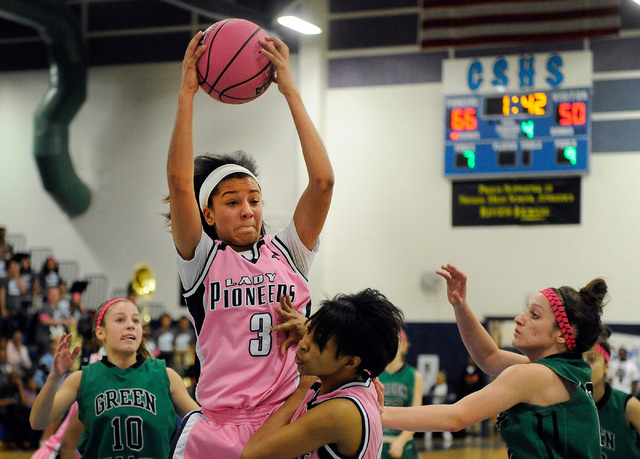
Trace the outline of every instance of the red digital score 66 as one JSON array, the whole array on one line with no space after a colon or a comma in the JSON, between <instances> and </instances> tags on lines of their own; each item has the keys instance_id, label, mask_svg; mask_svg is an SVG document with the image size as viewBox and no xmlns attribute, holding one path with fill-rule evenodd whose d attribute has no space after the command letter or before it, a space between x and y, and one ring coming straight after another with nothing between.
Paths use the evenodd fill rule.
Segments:
<instances>
[{"instance_id":1,"label":"red digital score 66","mask_svg":"<svg viewBox=\"0 0 640 459\"><path fill-rule=\"evenodd\" d=\"M455 131L472 131L478 128L478 122L476 116L476 109L472 107L467 107L465 108L455 108L451 110L450 115L450 128Z\"/></svg>"},{"instance_id":2,"label":"red digital score 66","mask_svg":"<svg viewBox=\"0 0 640 459\"><path fill-rule=\"evenodd\" d=\"M557 105L556 121L559 126L580 126L586 124L586 104L583 102L564 102Z\"/></svg>"}]
</instances>

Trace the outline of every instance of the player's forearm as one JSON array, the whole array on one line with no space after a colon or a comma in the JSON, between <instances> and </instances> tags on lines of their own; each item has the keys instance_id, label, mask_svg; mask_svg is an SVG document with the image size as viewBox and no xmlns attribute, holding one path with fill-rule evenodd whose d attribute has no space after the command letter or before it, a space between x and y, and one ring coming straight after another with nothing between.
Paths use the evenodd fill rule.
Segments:
<instances>
[{"instance_id":1,"label":"player's forearm","mask_svg":"<svg viewBox=\"0 0 640 459\"><path fill-rule=\"evenodd\" d=\"M407 444L414 436L415 432L413 431L402 431L400 435L398 436L397 440L401 441L403 446Z\"/></svg>"},{"instance_id":2,"label":"player's forearm","mask_svg":"<svg viewBox=\"0 0 640 459\"><path fill-rule=\"evenodd\" d=\"M332 187L334 179L333 171L330 160L323 142L314 124L305 107L301 96L297 88L284 96L286 97L301 145L304 158L310 181L319 184L323 187Z\"/></svg>"},{"instance_id":3,"label":"player's forearm","mask_svg":"<svg viewBox=\"0 0 640 459\"><path fill-rule=\"evenodd\" d=\"M385 407L382 414L382 426L407 431L457 431L465 427L464 421L455 417L452 407L454 405L427 405L429 406L409 407Z\"/></svg>"},{"instance_id":4,"label":"player's forearm","mask_svg":"<svg viewBox=\"0 0 640 459\"><path fill-rule=\"evenodd\" d=\"M181 91L178 102L177 112L169 148L167 167L167 173L170 191L175 187L179 189L184 188L189 188L188 192L193 192L192 188L193 172L193 95L187 91Z\"/></svg>"},{"instance_id":5,"label":"player's forearm","mask_svg":"<svg viewBox=\"0 0 640 459\"><path fill-rule=\"evenodd\" d=\"M482 370L490 374L499 374L492 366L492 362L499 350L498 346L490 335L474 314L468 304L465 301L462 305L454 307L455 316L460 335L467 350L471 356Z\"/></svg>"},{"instance_id":6,"label":"player's forearm","mask_svg":"<svg viewBox=\"0 0 640 459\"><path fill-rule=\"evenodd\" d=\"M52 409L55 396L61 381L62 381L62 376L56 376L53 371L47 379L44 385L35 400L31 410L29 419L31 427L35 430L41 430L51 423L52 419Z\"/></svg>"},{"instance_id":7,"label":"player's forearm","mask_svg":"<svg viewBox=\"0 0 640 459\"><path fill-rule=\"evenodd\" d=\"M246 453L250 455L253 448L258 447L262 441L280 428L289 424L297 409L303 400L308 387L299 387L279 409L268 418L252 437L247 444L245 449Z\"/></svg>"}]
</instances>

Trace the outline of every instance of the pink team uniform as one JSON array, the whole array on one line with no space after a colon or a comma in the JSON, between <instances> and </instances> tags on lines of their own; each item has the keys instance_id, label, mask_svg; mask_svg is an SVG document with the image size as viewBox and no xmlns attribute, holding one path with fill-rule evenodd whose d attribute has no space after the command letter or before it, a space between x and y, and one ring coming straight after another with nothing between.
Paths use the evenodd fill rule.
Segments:
<instances>
[{"instance_id":1,"label":"pink team uniform","mask_svg":"<svg viewBox=\"0 0 640 459\"><path fill-rule=\"evenodd\" d=\"M70 422L78 408L78 404L76 400L71 406L67 415L55 432L44 441L42 447L35 451L31 457L31 459L55 459L59 457L59 450L65 433ZM76 450L76 457L79 459L81 456Z\"/></svg>"},{"instance_id":2,"label":"pink team uniform","mask_svg":"<svg viewBox=\"0 0 640 459\"><path fill-rule=\"evenodd\" d=\"M275 311L281 295L289 295L294 306L303 314L308 315L311 303L310 293L307 286L306 276L314 255L299 241L293 222L273 237L267 234L248 252L238 253L221 241L212 241L204 232L193 260L186 261L178 258L178 266L183 287L183 296L188 307L197 338L196 350L201 366L201 372L195 396L203 408L189 414L183 421L179 436L173 447L172 458L198 458L237 459L246 443L269 415L283 403L296 388L298 375L293 348L289 349L284 357L280 354L279 346L285 337L271 331L270 327L282 321Z\"/></svg>"},{"instance_id":3,"label":"pink team uniform","mask_svg":"<svg viewBox=\"0 0 640 459\"><path fill-rule=\"evenodd\" d=\"M380 457L383 439L380 409L374 384L370 378L363 382L350 382L329 393L318 396L320 388L320 383L316 382L307 393L304 399L293 416L291 422L301 417L305 412L326 401L338 398L346 398L352 401L358 409L362 417L363 432L358 453L350 458L363 459L376 459ZM299 459L336 459L345 457L335 450L333 445L329 444L321 447L300 457Z\"/></svg>"}]
</instances>

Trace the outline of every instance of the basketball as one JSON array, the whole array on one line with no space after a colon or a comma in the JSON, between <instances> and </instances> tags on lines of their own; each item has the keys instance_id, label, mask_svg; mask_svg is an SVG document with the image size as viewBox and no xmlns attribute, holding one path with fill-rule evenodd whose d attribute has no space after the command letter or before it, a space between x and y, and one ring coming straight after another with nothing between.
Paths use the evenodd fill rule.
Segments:
<instances>
[{"instance_id":1,"label":"basketball","mask_svg":"<svg viewBox=\"0 0 640 459\"><path fill-rule=\"evenodd\" d=\"M261 52L259 40L269 35L259 26L245 19L231 18L214 23L205 30L200 43L209 46L197 63L198 80L202 89L215 99L221 102L229 104L240 104L254 100L266 91L272 80L274 72L271 62Z\"/></svg>"}]
</instances>

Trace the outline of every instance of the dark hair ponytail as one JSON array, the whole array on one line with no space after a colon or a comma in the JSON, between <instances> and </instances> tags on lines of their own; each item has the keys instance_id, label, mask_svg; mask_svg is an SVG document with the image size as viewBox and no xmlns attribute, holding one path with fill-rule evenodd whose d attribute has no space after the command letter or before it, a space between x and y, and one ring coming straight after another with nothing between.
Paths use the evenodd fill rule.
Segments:
<instances>
[{"instance_id":1,"label":"dark hair ponytail","mask_svg":"<svg viewBox=\"0 0 640 459\"><path fill-rule=\"evenodd\" d=\"M601 278L596 278L578 291L570 287L564 286L556 290L561 294L568 319L573 328L574 335L576 338L576 348L573 352L582 353L592 348L598 339L605 331L605 325L600 321L608 291L607 283Z\"/></svg>"}]
</instances>

